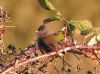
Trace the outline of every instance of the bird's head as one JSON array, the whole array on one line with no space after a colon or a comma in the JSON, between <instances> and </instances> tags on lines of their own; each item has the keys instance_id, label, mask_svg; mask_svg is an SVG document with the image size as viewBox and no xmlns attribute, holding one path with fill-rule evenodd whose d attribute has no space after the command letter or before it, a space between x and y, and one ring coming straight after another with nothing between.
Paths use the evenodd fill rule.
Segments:
<instances>
[{"instance_id":1,"label":"bird's head","mask_svg":"<svg viewBox=\"0 0 100 74\"><path fill-rule=\"evenodd\" d=\"M38 37L43 37L47 35L48 35L48 31L46 25L41 25L36 32Z\"/></svg>"}]
</instances>

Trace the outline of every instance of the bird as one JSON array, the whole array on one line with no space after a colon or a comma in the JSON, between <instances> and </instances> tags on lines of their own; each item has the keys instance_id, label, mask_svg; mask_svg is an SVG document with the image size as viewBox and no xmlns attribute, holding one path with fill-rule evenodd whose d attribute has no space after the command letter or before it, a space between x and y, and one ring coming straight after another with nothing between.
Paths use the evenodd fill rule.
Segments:
<instances>
[{"instance_id":1,"label":"bird","mask_svg":"<svg viewBox=\"0 0 100 74\"><path fill-rule=\"evenodd\" d=\"M53 51L57 51L58 48L59 50L59 46L56 38L54 34L49 32L49 31L46 25L41 25L38 29L37 34L38 40L37 38L38 45L40 49L40 50L44 55L44 53L48 53Z\"/></svg>"}]
</instances>

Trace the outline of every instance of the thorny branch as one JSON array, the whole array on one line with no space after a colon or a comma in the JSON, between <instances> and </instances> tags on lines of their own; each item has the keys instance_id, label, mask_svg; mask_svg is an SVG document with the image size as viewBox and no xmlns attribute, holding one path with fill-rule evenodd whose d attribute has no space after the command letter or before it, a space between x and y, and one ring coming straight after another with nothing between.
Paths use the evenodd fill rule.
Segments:
<instances>
[{"instance_id":1,"label":"thorny branch","mask_svg":"<svg viewBox=\"0 0 100 74\"><path fill-rule=\"evenodd\" d=\"M30 63L34 63L38 61L40 60L38 59L40 59L56 55L57 54L64 52L68 52L80 55L84 55L84 56L89 58L93 60L95 60L99 62L100 62L100 59L97 54L98 54L100 50L100 46L89 46L85 45L87 46L79 45L74 45L74 41L71 33L71 29L70 29L68 21L65 19L67 18L65 18L61 15L60 14L61 19L59 20L63 20L65 23L65 27L67 31L68 29L69 35L70 36L71 36L72 41L73 45L71 46L67 46L63 49L61 49L56 52L55 51L53 52L38 56L37 57L36 50L34 51L34 55L30 58L30 56L25 53L27 51L31 48L32 50L33 48L34 50L34 46L30 47L26 49L28 50L23 51L20 49L21 50L21 54L17 55L11 62L12 63L7 66L6 67L2 73L2 74L6 74L14 69L15 69L28 64ZM0 19L0 23L2 23L2 21L6 23L7 22L9 21L11 24L10 16L8 16L6 11L3 11L2 15L0 15L0 18L4 18L2 19ZM21 59L21 56L23 58L22 54L23 55L25 55L23 56L28 58L26 59ZM5 27L16 27L14 26L2 26ZM5 31L2 29L0 31L2 33ZM89 53L93 54L92 55L92 56L88 54ZM65 38L66 36L66 30L65 32ZM67 63L68 65L72 67L71 65ZM33 44L35 45L37 43ZM65 63L67 62L65 61L64 61ZM37 49L39 48L35 48L36 49ZM15 49L14 52L15 54ZM63 60L62 57L61 59ZM57 70L55 67L54 68ZM34 56L35 54L35 58ZM43 66L45 66L44 64Z\"/></svg>"},{"instance_id":2,"label":"thorny branch","mask_svg":"<svg viewBox=\"0 0 100 74\"><path fill-rule=\"evenodd\" d=\"M88 48L87 46L81 46L81 45L77 45L77 46L69 46L65 48L64 49L58 50L58 53L57 52L51 52L52 53L45 54L31 59L29 59L19 63L16 66L14 65L7 69L8 69L1 73L4 74L8 73L10 71L16 68L20 67L19 67L31 62L41 59L46 57L54 56L54 55L59 54L61 52L65 51L65 52L71 52L71 53L75 53L80 55L85 55L86 57L91 58L90 56L88 56L87 54L85 54L81 51L90 52L91 53L91 50L88 50L88 49L93 49L93 51L97 50L97 51L100 51L100 47L91 47L89 46ZM100 62L100 59L98 59L97 57L95 58L94 59L92 58L92 60L97 60L98 62ZM93 48L95 48L94 50ZM92 52L93 53L93 52Z\"/></svg>"}]
</instances>

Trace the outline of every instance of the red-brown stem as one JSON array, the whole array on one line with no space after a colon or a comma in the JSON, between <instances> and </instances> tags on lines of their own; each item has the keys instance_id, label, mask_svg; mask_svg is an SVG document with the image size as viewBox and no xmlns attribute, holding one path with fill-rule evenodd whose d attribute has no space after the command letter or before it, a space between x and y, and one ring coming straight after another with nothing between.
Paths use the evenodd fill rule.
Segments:
<instances>
[{"instance_id":1,"label":"red-brown stem","mask_svg":"<svg viewBox=\"0 0 100 74\"><path fill-rule=\"evenodd\" d=\"M48 57L58 54L58 53L54 51L54 52L49 53L47 54L41 55L35 58L29 59L23 62L19 63L16 67L14 66L11 67L3 72L1 73L4 74L8 74L8 72L15 68L17 68L26 64L32 62L36 60L38 60L42 58ZM66 51L66 52L72 49L81 49L85 51L86 51L87 48L87 51L89 47L90 50L92 48L93 49L94 48L96 50L100 50L100 46L96 47L92 47L94 46L90 47L79 45L75 46L69 46L63 49L57 51L60 52ZM88 52L89 52L90 51L88 51ZM75 52L74 51L74 53L75 53ZM100 60L99 61L100 63Z\"/></svg>"}]
</instances>

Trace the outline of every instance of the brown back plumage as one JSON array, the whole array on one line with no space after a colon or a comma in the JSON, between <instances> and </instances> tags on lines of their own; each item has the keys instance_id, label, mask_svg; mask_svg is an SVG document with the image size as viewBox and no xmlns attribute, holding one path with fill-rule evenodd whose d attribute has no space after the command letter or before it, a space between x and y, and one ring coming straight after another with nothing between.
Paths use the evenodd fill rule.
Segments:
<instances>
[{"instance_id":1,"label":"brown back plumage","mask_svg":"<svg viewBox=\"0 0 100 74\"><path fill-rule=\"evenodd\" d=\"M44 43L52 50L54 50L58 49L58 44L56 38L53 34L51 34L44 37Z\"/></svg>"},{"instance_id":2,"label":"brown back plumage","mask_svg":"<svg viewBox=\"0 0 100 74\"><path fill-rule=\"evenodd\" d=\"M50 34L47 29L45 25L41 25L38 29L39 32L38 35L39 33L38 38L38 43L39 47L45 51L45 52L49 52L54 51L57 49L58 49L58 44L56 38L54 34Z\"/></svg>"}]
</instances>

